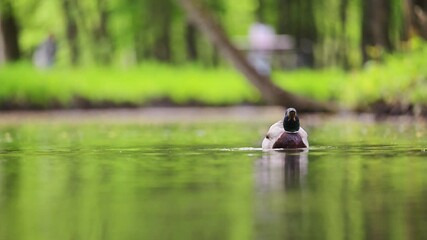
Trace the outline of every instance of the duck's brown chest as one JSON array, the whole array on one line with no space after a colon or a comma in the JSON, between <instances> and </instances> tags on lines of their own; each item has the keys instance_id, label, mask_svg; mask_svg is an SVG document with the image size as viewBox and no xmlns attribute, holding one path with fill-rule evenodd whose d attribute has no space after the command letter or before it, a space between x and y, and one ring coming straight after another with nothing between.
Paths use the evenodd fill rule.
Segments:
<instances>
[{"instance_id":1,"label":"duck's brown chest","mask_svg":"<svg viewBox=\"0 0 427 240\"><path fill-rule=\"evenodd\" d=\"M290 133L284 132L275 143L274 142L273 148L305 148L307 147L304 143L301 136L297 133Z\"/></svg>"}]
</instances>

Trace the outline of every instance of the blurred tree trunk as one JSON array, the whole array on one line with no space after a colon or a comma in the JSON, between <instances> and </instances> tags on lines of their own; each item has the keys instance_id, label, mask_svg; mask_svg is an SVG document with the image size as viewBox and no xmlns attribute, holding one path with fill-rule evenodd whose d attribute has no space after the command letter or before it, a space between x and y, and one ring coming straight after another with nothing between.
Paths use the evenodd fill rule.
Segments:
<instances>
[{"instance_id":1,"label":"blurred tree trunk","mask_svg":"<svg viewBox=\"0 0 427 240\"><path fill-rule=\"evenodd\" d=\"M347 9L349 2L349 0L341 0L340 3L340 13L341 27L341 31L345 32L346 31L347 15Z\"/></svg>"},{"instance_id":2,"label":"blurred tree trunk","mask_svg":"<svg viewBox=\"0 0 427 240\"><path fill-rule=\"evenodd\" d=\"M213 46L212 61L212 65L216 67L219 66L220 62L220 55L218 53L218 48L215 46Z\"/></svg>"},{"instance_id":3,"label":"blurred tree trunk","mask_svg":"<svg viewBox=\"0 0 427 240\"><path fill-rule=\"evenodd\" d=\"M264 22L266 21L265 17L266 1L267 0L257 0L257 9L256 7L255 12L256 20L258 20L260 22Z\"/></svg>"},{"instance_id":4,"label":"blurred tree trunk","mask_svg":"<svg viewBox=\"0 0 427 240\"><path fill-rule=\"evenodd\" d=\"M409 40L412 36L417 35L427 40L427 20L426 16L427 10L427 0L404 0L403 6L404 8L404 19L402 36L403 40Z\"/></svg>"},{"instance_id":5,"label":"blurred tree trunk","mask_svg":"<svg viewBox=\"0 0 427 240\"><path fill-rule=\"evenodd\" d=\"M18 23L14 14L14 11L10 1L4 1L0 6L0 29L2 30L1 35L3 38L3 43L5 51L5 55L6 61L15 61L19 60L21 56L21 52L19 42L19 35L20 31Z\"/></svg>"},{"instance_id":6,"label":"blurred tree trunk","mask_svg":"<svg viewBox=\"0 0 427 240\"><path fill-rule=\"evenodd\" d=\"M418 30L419 34L423 39L427 40L427 0L415 0L415 7L414 7L416 26Z\"/></svg>"},{"instance_id":7,"label":"blurred tree trunk","mask_svg":"<svg viewBox=\"0 0 427 240\"><path fill-rule=\"evenodd\" d=\"M172 26L174 14L174 5L172 4L172 0L144 0L138 10L139 19L137 20L141 23L136 31L135 45L138 61L151 58L160 61L167 62L171 62L173 57L171 44L172 38Z\"/></svg>"},{"instance_id":8,"label":"blurred tree trunk","mask_svg":"<svg viewBox=\"0 0 427 240\"><path fill-rule=\"evenodd\" d=\"M303 98L281 89L274 84L269 77L262 76L249 64L247 60L232 44L221 27L217 23L209 12L201 5L200 1L192 0L179 0L178 2L186 12L188 17L213 44L217 46L222 55L234 65L234 67L242 73L250 83L254 85L259 91L264 100L272 104L276 104L284 106L292 106L297 108L302 111L331 111L335 110L333 106L320 103Z\"/></svg>"},{"instance_id":9,"label":"blurred tree trunk","mask_svg":"<svg viewBox=\"0 0 427 240\"><path fill-rule=\"evenodd\" d=\"M339 56L338 57L339 61L344 69L349 69L350 67L349 61L348 59L347 38L347 34L346 36L347 30L347 12L348 10L349 0L341 0L339 10L340 8L340 19L341 27L340 32L341 30L340 36L341 36Z\"/></svg>"},{"instance_id":10,"label":"blurred tree trunk","mask_svg":"<svg viewBox=\"0 0 427 240\"><path fill-rule=\"evenodd\" d=\"M76 20L74 12L72 8L71 1L69 0L63 0L62 5L65 19L66 29L66 35L70 53L70 61L72 65L77 65L77 64L79 60L79 55L78 34L78 29Z\"/></svg>"},{"instance_id":11,"label":"blurred tree trunk","mask_svg":"<svg viewBox=\"0 0 427 240\"><path fill-rule=\"evenodd\" d=\"M289 33L287 34L292 34L291 28L289 28L293 25L292 14L292 10L290 7L290 1L292 0L277 0L277 9L278 13L277 20L277 30L279 34L284 34Z\"/></svg>"},{"instance_id":12,"label":"blurred tree trunk","mask_svg":"<svg viewBox=\"0 0 427 240\"><path fill-rule=\"evenodd\" d=\"M193 61L197 60L198 56L197 45L197 34L195 26L192 23L188 22L186 24L185 38L186 46L186 50L187 60Z\"/></svg>"},{"instance_id":13,"label":"blurred tree trunk","mask_svg":"<svg viewBox=\"0 0 427 240\"><path fill-rule=\"evenodd\" d=\"M300 61L299 65L303 65L314 66L314 56L313 45L317 42L318 32L316 25L314 12L315 0L277 0L277 30L279 34L289 34L294 37L297 50L299 54Z\"/></svg>"},{"instance_id":14,"label":"blurred tree trunk","mask_svg":"<svg viewBox=\"0 0 427 240\"><path fill-rule=\"evenodd\" d=\"M135 31L135 34L133 39L134 43L134 48L136 60L136 62L140 63L148 54L146 52L146 46L144 38L142 33L138 31Z\"/></svg>"},{"instance_id":15,"label":"blurred tree trunk","mask_svg":"<svg viewBox=\"0 0 427 240\"><path fill-rule=\"evenodd\" d=\"M412 19L413 13L412 8L413 4L413 0L403 0L403 15L402 32L401 37L403 41L408 41L411 37L413 33L414 30L412 24Z\"/></svg>"},{"instance_id":16,"label":"blurred tree trunk","mask_svg":"<svg viewBox=\"0 0 427 240\"><path fill-rule=\"evenodd\" d=\"M98 23L93 32L94 38L94 44L95 58L103 64L107 64L111 62L111 58L113 50L110 37L108 30L109 13L107 8L107 4L106 0L97 0L97 9L99 16Z\"/></svg>"},{"instance_id":17,"label":"blurred tree trunk","mask_svg":"<svg viewBox=\"0 0 427 240\"><path fill-rule=\"evenodd\" d=\"M0 65L2 65L5 61L6 60L5 53L5 48L3 40L3 32L1 27L1 23L0 26ZM1 17L0 15L0 20L1 18ZM1 15L1 12L0 14Z\"/></svg>"},{"instance_id":18,"label":"blurred tree trunk","mask_svg":"<svg viewBox=\"0 0 427 240\"><path fill-rule=\"evenodd\" d=\"M390 1L388 0L362 0L362 42L361 46L363 63L364 63L372 59L377 59L381 56L381 52L384 50L390 51L392 48L389 31L390 19L391 14Z\"/></svg>"},{"instance_id":19,"label":"blurred tree trunk","mask_svg":"<svg viewBox=\"0 0 427 240\"><path fill-rule=\"evenodd\" d=\"M153 52L155 59L166 62L170 62L172 60L171 43L171 36L170 38L171 27L170 25L171 21L167 20L166 19L161 28L160 34L157 36L153 46Z\"/></svg>"}]
</instances>

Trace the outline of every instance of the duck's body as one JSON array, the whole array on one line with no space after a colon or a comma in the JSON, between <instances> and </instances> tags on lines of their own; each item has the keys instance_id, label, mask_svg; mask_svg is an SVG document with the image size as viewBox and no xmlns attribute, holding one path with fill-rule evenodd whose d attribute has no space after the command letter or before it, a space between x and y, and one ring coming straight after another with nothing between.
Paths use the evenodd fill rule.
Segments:
<instances>
[{"instance_id":1,"label":"duck's body","mask_svg":"<svg viewBox=\"0 0 427 240\"><path fill-rule=\"evenodd\" d=\"M279 121L271 126L262 143L262 149L289 148L309 148L308 138L308 134L303 128L299 126L299 119L296 113L296 110L290 107L286 112L284 120Z\"/></svg>"}]
</instances>

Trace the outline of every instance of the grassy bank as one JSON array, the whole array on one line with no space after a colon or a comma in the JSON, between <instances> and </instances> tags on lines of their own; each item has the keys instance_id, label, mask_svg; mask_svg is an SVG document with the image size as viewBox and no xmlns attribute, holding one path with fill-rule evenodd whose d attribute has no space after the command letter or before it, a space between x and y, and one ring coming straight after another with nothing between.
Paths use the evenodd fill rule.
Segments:
<instances>
[{"instance_id":1,"label":"grassy bank","mask_svg":"<svg viewBox=\"0 0 427 240\"><path fill-rule=\"evenodd\" d=\"M230 105L244 102L255 103L260 101L259 96L253 88L247 84L241 76L231 69L204 69L193 66L174 67L165 65L151 64L146 64L137 68L125 70L116 68L96 68L62 69L58 68L45 71L34 69L29 65L20 65L8 66L0 69L0 77L2 86L0 90L0 97L2 104L27 105L39 107L49 107L53 104L65 107L73 107L85 102L95 105L109 104L126 105L144 105L166 100L176 104L189 104L195 102L210 105Z\"/></svg>"},{"instance_id":2,"label":"grassy bank","mask_svg":"<svg viewBox=\"0 0 427 240\"><path fill-rule=\"evenodd\" d=\"M47 71L41 71L25 64L3 66L0 70L0 104L3 108L12 107L48 108L55 107L69 108L85 106L109 106L120 105L141 106L164 102L178 104L232 105L245 103L258 104L262 102L258 93L244 78L232 69L223 68L217 69L206 69L196 66L173 66L154 64L145 64L131 69L109 68L81 68L75 69L58 67ZM348 72L340 70L300 70L288 72L274 72L274 78L278 85L293 92L321 101L332 100L345 107L352 108L366 108L378 102L391 105L427 106L427 47L421 47L415 51L402 55L388 56L382 64L372 63L366 65L363 70Z\"/></svg>"}]
</instances>

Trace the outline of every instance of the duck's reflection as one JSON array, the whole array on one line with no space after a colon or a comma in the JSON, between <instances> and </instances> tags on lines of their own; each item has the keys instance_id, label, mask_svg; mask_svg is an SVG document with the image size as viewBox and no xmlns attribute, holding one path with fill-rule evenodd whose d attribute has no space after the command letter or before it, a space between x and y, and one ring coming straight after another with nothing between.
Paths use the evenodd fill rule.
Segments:
<instances>
[{"instance_id":1,"label":"duck's reflection","mask_svg":"<svg viewBox=\"0 0 427 240\"><path fill-rule=\"evenodd\" d=\"M271 151L263 153L262 158L256 160L255 169L255 225L258 230L254 239L292 239L296 236L300 236L300 227L294 227L303 225L305 215L303 214L305 206L304 194L306 185L305 183L308 167L308 154L306 150L304 151L292 150L294 151Z\"/></svg>"},{"instance_id":2,"label":"duck's reflection","mask_svg":"<svg viewBox=\"0 0 427 240\"><path fill-rule=\"evenodd\" d=\"M302 187L304 184L305 177L307 173L308 163L308 150L287 150L285 151L270 151L265 153L261 158L256 161L255 169L256 177L256 183L257 191L278 191L298 189Z\"/></svg>"}]
</instances>

